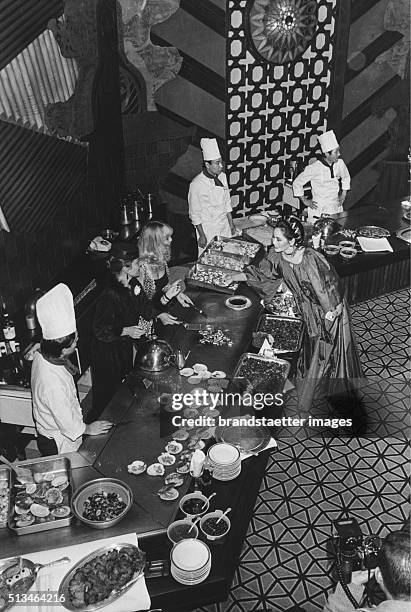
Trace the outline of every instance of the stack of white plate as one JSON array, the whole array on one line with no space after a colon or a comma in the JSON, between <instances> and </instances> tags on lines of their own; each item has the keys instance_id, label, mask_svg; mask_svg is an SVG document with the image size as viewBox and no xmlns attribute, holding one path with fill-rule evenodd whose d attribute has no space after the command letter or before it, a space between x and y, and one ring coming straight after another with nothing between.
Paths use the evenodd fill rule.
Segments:
<instances>
[{"instance_id":1,"label":"stack of white plate","mask_svg":"<svg viewBox=\"0 0 411 612\"><path fill-rule=\"evenodd\" d=\"M187 585L195 585L200 583L208 577L211 567L211 553L209 548L205 543L200 540L194 539L186 539L175 544L171 552L171 566L170 570L173 577L179 583Z\"/></svg>"},{"instance_id":2,"label":"stack of white plate","mask_svg":"<svg viewBox=\"0 0 411 612\"><path fill-rule=\"evenodd\" d=\"M235 479L241 473L241 459L239 450L233 445L226 443L217 443L208 449L208 455L210 466L212 470L212 474L215 479L222 481L227 481Z\"/></svg>"}]
</instances>

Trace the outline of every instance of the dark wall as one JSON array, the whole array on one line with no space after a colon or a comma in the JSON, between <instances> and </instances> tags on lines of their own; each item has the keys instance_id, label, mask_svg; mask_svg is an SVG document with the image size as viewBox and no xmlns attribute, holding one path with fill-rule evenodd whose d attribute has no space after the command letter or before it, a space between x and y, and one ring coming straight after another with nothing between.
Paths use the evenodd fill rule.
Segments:
<instances>
[{"instance_id":1,"label":"dark wall","mask_svg":"<svg viewBox=\"0 0 411 612\"><path fill-rule=\"evenodd\" d=\"M9 309L13 312L20 308L35 287L47 288L50 283L78 254L84 251L90 238L107 223L101 208L88 197L88 185L86 167L88 149L16 126L0 122L0 139L3 162L0 168L0 182L2 194L1 204L12 232L0 231L0 292L5 298ZM32 218L33 226L24 223L25 216ZM11 134L13 138L5 139L5 134ZM11 210L14 203L14 214L8 214ZM6 181L9 188L3 192ZM23 213L29 207L31 212Z\"/></svg>"}]
</instances>

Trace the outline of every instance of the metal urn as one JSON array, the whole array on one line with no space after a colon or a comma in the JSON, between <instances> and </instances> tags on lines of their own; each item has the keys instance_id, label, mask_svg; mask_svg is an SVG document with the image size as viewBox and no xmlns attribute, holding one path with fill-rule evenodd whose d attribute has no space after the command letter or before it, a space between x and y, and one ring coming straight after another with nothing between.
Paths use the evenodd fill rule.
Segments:
<instances>
[{"instance_id":1,"label":"metal urn","mask_svg":"<svg viewBox=\"0 0 411 612\"><path fill-rule=\"evenodd\" d=\"M321 232L321 235L324 240L327 240L330 236L334 234L341 229L341 226L333 219L329 217L322 217L314 223L313 229L313 233Z\"/></svg>"}]
</instances>

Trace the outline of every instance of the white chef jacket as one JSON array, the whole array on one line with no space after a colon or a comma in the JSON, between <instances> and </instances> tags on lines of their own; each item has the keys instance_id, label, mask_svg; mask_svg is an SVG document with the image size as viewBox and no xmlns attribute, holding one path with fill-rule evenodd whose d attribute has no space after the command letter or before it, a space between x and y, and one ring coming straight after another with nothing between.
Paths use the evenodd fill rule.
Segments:
<instances>
[{"instance_id":1,"label":"white chef jacket","mask_svg":"<svg viewBox=\"0 0 411 612\"><path fill-rule=\"evenodd\" d=\"M225 187L216 186L214 180L207 177L202 171L191 181L188 195L189 211L189 216L194 226L201 224L208 243L216 235L231 237L231 229L226 214L232 211L231 201L226 174L222 172L217 177ZM199 246L199 254L201 254L202 250ZM197 239L200 238L197 231Z\"/></svg>"},{"instance_id":2,"label":"white chef jacket","mask_svg":"<svg viewBox=\"0 0 411 612\"><path fill-rule=\"evenodd\" d=\"M43 436L54 439L59 453L76 452L82 443L82 436L86 427L83 421L81 409L77 396L73 377L63 365L52 364L43 357L39 351L35 353L32 365L31 379L33 414L37 430Z\"/></svg>"},{"instance_id":3,"label":"white chef jacket","mask_svg":"<svg viewBox=\"0 0 411 612\"><path fill-rule=\"evenodd\" d=\"M342 159L339 159L331 166L318 160L313 163L308 165L304 170L293 182L293 191L295 197L302 197L304 193L304 185L310 181L313 198L313 202L317 204L318 208L316 210L308 208L309 221L316 217L318 218L323 214L335 214L343 211L343 208L338 199L339 193L339 182L341 179L341 186L342 190L346 191L350 189L350 175L346 165Z\"/></svg>"}]
</instances>

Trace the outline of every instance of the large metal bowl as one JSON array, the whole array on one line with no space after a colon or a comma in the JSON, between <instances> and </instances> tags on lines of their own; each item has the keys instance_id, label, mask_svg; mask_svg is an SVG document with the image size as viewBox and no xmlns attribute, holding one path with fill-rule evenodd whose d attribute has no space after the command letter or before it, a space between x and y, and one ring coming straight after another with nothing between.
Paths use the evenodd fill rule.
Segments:
<instances>
[{"instance_id":1,"label":"large metal bowl","mask_svg":"<svg viewBox=\"0 0 411 612\"><path fill-rule=\"evenodd\" d=\"M89 526L96 529L104 529L118 524L125 516L131 508L133 501L133 495L129 486L121 481L113 478L101 478L90 481L81 486L74 494L72 500L72 509L74 514L80 521ZM126 507L121 514L114 518L106 521L93 521L83 517L84 504L89 497L97 493L115 493L122 497L126 504Z\"/></svg>"}]
</instances>

